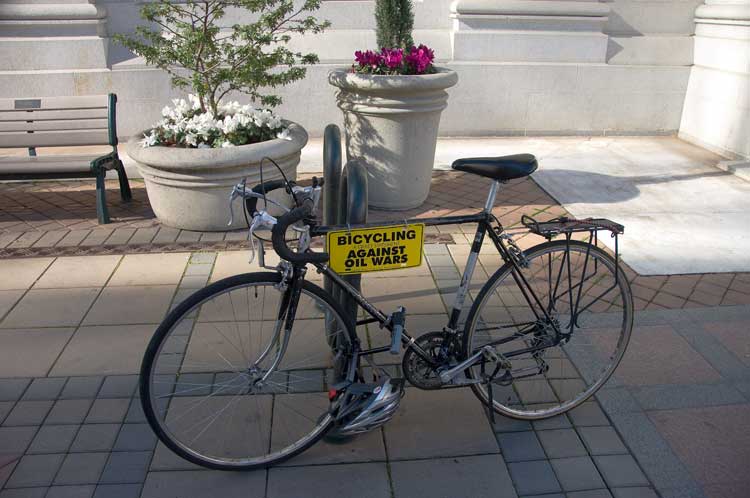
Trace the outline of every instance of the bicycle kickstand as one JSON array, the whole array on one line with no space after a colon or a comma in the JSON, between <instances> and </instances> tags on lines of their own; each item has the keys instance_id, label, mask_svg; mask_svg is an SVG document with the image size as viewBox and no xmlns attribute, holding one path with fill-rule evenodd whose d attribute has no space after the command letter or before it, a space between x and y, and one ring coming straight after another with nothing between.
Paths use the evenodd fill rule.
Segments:
<instances>
[{"instance_id":1,"label":"bicycle kickstand","mask_svg":"<svg viewBox=\"0 0 750 498\"><path fill-rule=\"evenodd\" d=\"M500 364L496 365L494 370L491 375L487 375L485 369L486 361L482 361L481 366L481 373L483 380L487 383L488 403L489 417L492 424L494 428L495 420L494 406L493 385L493 381L500 369Z\"/></svg>"}]
</instances>

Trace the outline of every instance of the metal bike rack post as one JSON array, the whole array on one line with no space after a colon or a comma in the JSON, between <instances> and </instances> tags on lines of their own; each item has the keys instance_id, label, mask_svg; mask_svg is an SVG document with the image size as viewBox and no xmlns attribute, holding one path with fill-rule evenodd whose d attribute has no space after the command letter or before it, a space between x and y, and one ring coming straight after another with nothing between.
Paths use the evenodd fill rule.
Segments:
<instances>
[{"instance_id":1,"label":"metal bike rack post","mask_svg":"<svg viewBox=\"0 0 750 498\"><path fill-rule=\"evenodd\" d=\"M324 134L323 161L323 176L324 180L323 191L323 225L335 225L340 222L339 211L339 198L342 170L341 137L339 127L333 124L329 124L325 129ZM324 288L336 298L336 289L328 278L324 278Z\"/></svg>"},{"instance_id":2,"label":"metal bike rack post","mask_svg":"<svg viewBox=\"0 0 750 498\"><path fill-rule=\"evenodd\" d=\"M362 164L356 161L349 161L342 170L341 135L338 126L330 124L326 128L324 134L324 152L323 221L325 225L348 224L353 225L367 223L367 179L366 170ZM347 296L341 294L331 281L325 277L324 286L342 306L347 313L356 321L357 304ZM350 275L343 278L359 291L361 287L361 275Z\"/></svg>"},{"instance_id":3,"label":"metal bike rack post","mask_svg":"<svg viewBox=\"0 0 750 498\"><path fill-rule=\"evenodd\" d=\"M340 189L340 215L343 223L351 225L363 224L367 222L367 209L368 201L367 176L365 167L358 160L350 160L344 167ZM357 303L347 294L341 293L337 298L345 311L356 321ZM356 289L361 291L361 274L344 276L344 279Z\"/></svg>"}]
</instances>

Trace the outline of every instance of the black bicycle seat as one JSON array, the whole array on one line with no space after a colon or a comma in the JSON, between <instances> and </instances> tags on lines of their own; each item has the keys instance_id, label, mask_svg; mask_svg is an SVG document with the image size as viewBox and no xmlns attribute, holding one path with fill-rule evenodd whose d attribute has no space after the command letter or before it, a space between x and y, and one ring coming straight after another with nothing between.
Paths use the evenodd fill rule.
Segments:
<instances>
[{"instance_id":1,"label":"black bicycle seat","mask_svg":"<svg viewBox=\"0 0 750 498\"><path fill-rule=\"evenodd\" d=\"M534 172L538 166L535 156L531 154L518 154L491 158L490 157L478 158L464 158L456 160L452 164L452 169L467 172L500 181L507 181L513 179L525 177Z\"/></svg>"}]
</instances>

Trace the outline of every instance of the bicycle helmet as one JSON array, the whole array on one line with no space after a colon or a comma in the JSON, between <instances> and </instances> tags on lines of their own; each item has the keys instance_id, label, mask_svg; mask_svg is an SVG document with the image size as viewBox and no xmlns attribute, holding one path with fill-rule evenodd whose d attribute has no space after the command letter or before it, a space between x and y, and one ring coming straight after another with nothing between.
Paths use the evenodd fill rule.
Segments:
<instances>
[{"instance_id":1,"label":"bicycle helmet","mask_svg":"<svg viewBox=\"0 0 750 498\"><path fill-rule=\"evenodd\" d=\"M332 437L345 437L370 431L384 425L395 413L398 408L404 393L404 380L385 378L382 382L375 384L355 384L349 387L342 395L336 419L336 424L328 435Z\"/></svg>"}]
</instances>

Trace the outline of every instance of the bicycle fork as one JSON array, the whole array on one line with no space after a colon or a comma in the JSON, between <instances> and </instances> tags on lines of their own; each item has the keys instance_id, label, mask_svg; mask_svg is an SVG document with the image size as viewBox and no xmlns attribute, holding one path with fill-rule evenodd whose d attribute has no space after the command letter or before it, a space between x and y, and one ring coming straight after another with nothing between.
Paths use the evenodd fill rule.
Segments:
<instances>
[{"instance_id":1,"label":"bicycle fork","mask_svg":"<svg viewBox=\"0 0 750 498\"><path fill-rule=\"evenodd\" d=\"M250 368L251 372L261 372L260 365L269 355L274 345L277 349L276 354L271 364L262 377L254 381L254 386L262 386L278 367L285 353L289 343L300 297L306 269L305 267L298 268L294 266L290 276L285 271L279 285L285 287L283 296L280 302L273 336L269 344Z\"/></svg>"}]
</instances>

